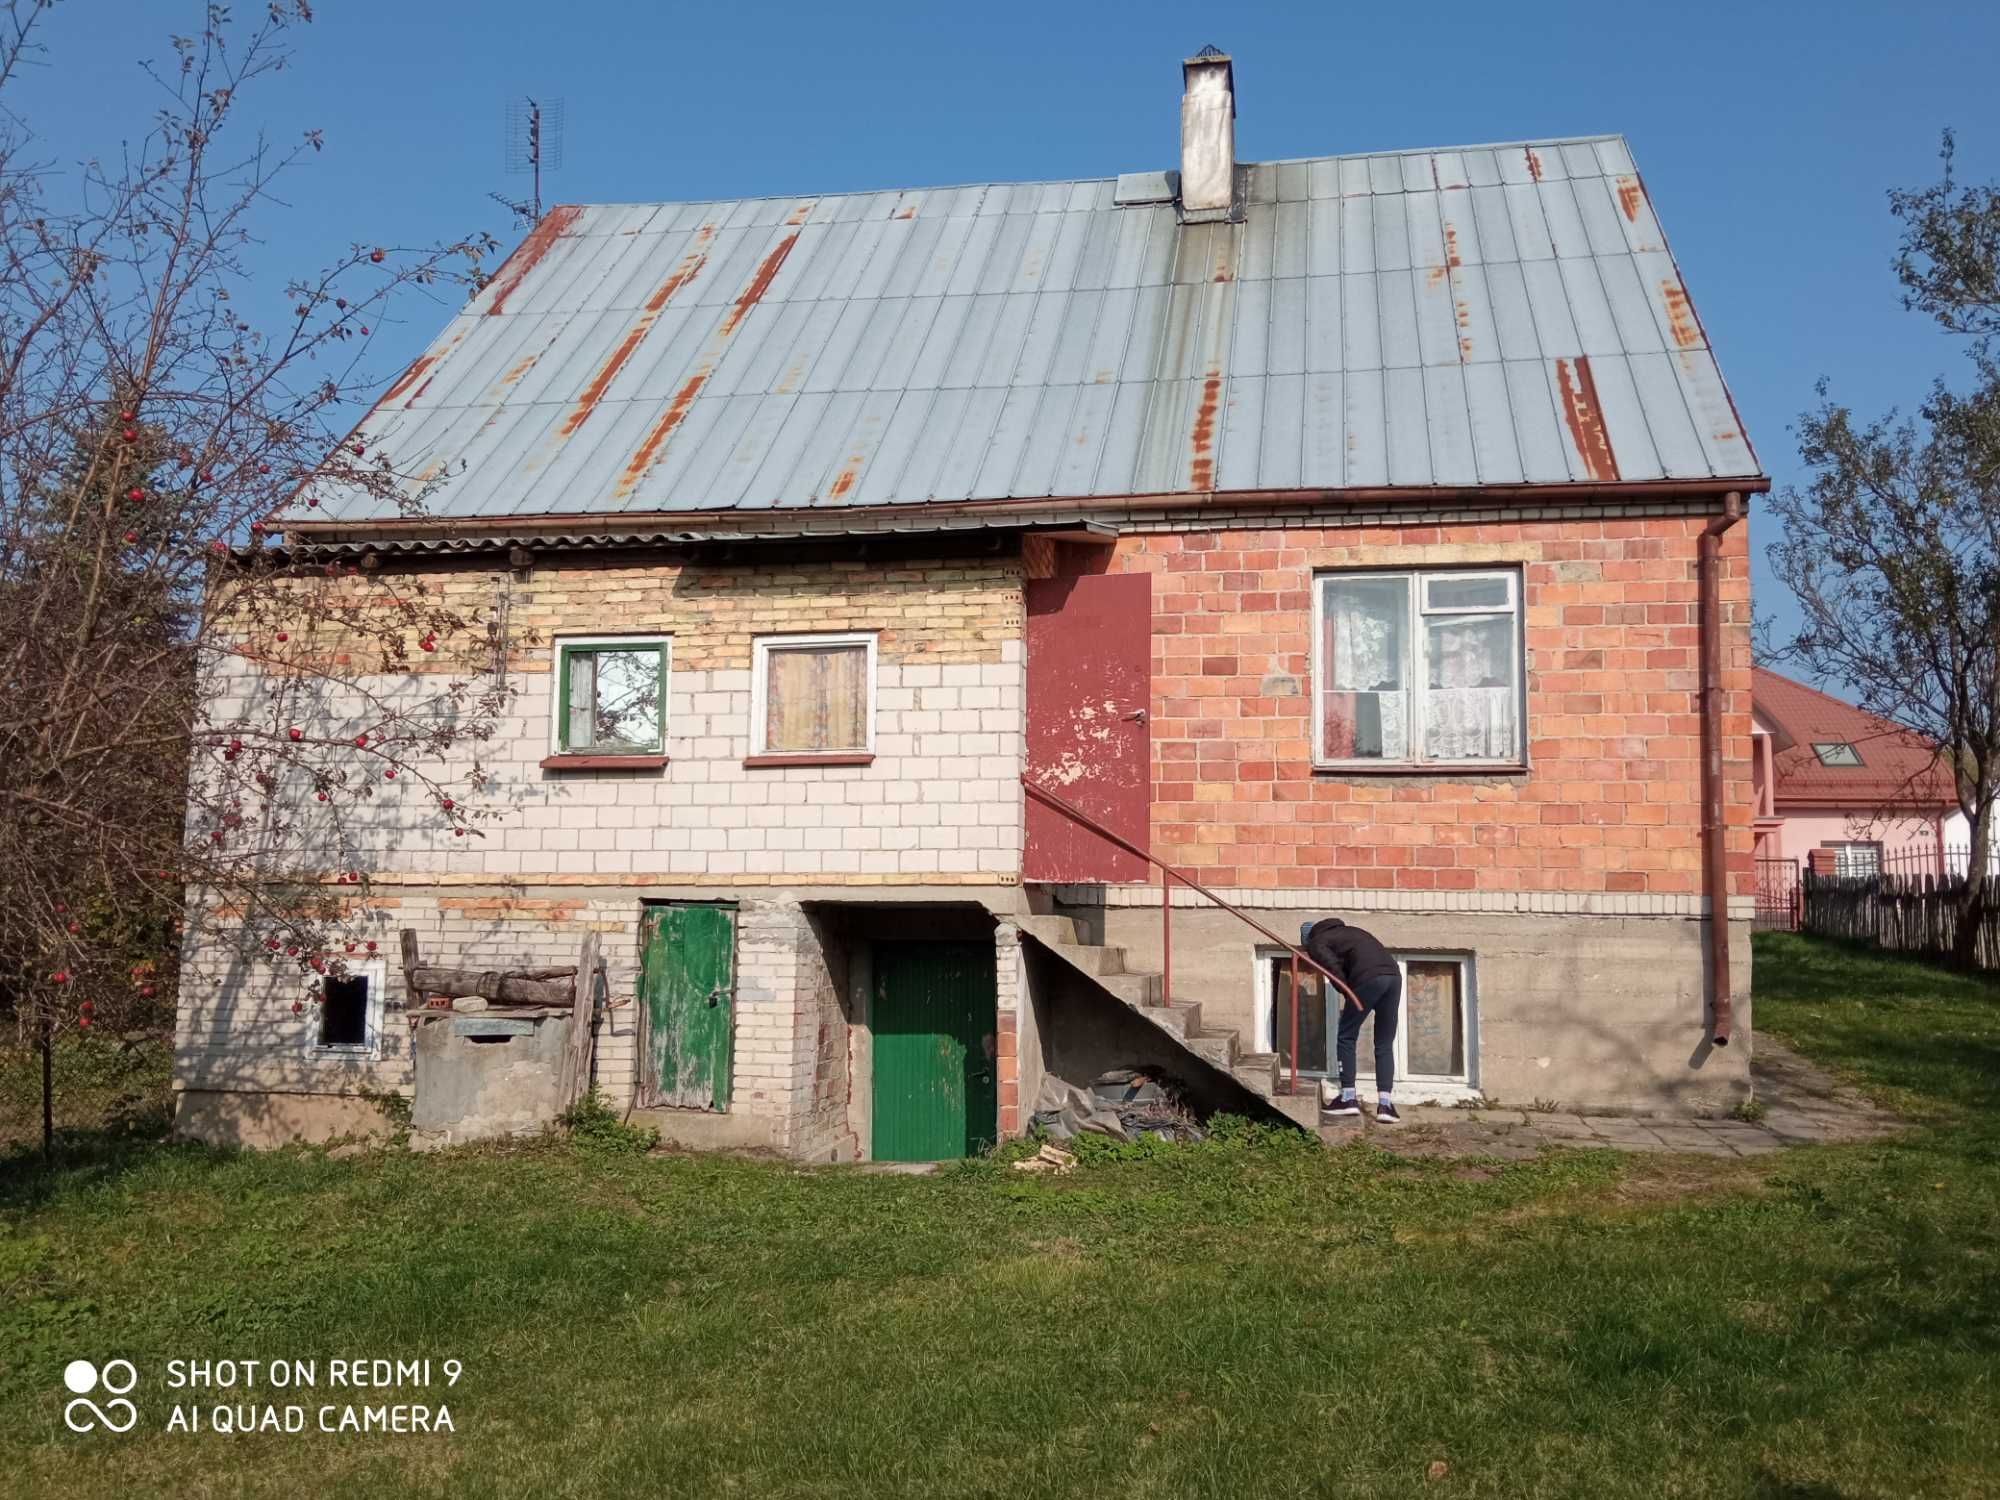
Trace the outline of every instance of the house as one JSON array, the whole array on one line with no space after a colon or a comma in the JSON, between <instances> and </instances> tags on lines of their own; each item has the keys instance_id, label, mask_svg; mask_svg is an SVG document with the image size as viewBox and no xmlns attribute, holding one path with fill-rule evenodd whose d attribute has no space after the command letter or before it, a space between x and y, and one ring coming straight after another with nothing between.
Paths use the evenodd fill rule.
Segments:
<instances>
[{"instance_id":1,"label":"house","mask_svg":"<svg viewBox=\"0 0 2000 1500\"><path fill-rule=\"evenodd\" d=\"M1968 845L1967 821L1960 811L1950 770L1933 745L1903 728L1815 688L1758 665L1753 671L1753 770L1755 854L1758 861L1782 861L1842 875L1873 875L1885 866L1908 869L1917 860L1932 874L1947 849L1962 850Z\"/></svg>"},{"instance_id":2,"label":"house","mask_svg":"<svg viewBox=\"0 0 2000 1500\"><path fill-rule=\"evenodd\" d=\"M506 620L515 700L482 760L499 818L458 840L416 798L381 815L358 914L469 967L563 963L586 925L602 934L618 1006L600 1021L595 1083L684 1142L765 1146L805 1160L949 1156L1025 1129L1046 1078L1084 1082L1109 1063L1154 1063L1307 1114L1291 1086L1328 1066L1327 999L1309 979L1294 1007L1288 948L1305 920L1340 913L1378 931L1408 965L1403 1097L1651 1108L1728 1104L1747 1084L1752 900L1748 496L1768 489L1626 143L1616 135L1248 164L1235 159L1233 63L1211 50L1184 63L1177 167L1047 183L553 209L364 421L358 440L421 478L449 476L422 520L336 493L285 544L409 577ZM411 1087L400 985L377 963L342 988L369 1040L336 1050L282 985L195 951L224 977L186 1002L177 1075L183 1129L227 1140L331 1134L378 1120L371 1097Z\"/></svg>"}]
</instances>

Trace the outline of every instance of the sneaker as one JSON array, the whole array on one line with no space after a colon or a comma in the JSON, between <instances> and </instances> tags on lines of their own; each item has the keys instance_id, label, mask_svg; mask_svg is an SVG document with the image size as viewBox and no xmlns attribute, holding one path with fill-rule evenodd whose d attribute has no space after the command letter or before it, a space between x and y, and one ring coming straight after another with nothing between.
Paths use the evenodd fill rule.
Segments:
<instances>
[{"instance_id":1,"label":"sneaker","mask_svg":"<svg viewBox=\"0 0 2000 1500\"><path fill-rule=\"evenodd\" d=\"M1345 1118L1357 1118L1362 1114L1357 1098L1343 1098L1333 1088L1323 1085L1320 1093L1319 1110L1322 1122Z\"/></svg>"},{"instance_id":2,"label":"sneaker","mask_svg":"<svg viewBox=\"0 0 2000 1500\"><path fill-rule=\"evenodd\" d=\"M1393 1103L1380 1103L1375 1114L1375 1120L1378 1125L1391 1126L1400 1126L1403 1122Z\"/></svg>"}]
</instances>

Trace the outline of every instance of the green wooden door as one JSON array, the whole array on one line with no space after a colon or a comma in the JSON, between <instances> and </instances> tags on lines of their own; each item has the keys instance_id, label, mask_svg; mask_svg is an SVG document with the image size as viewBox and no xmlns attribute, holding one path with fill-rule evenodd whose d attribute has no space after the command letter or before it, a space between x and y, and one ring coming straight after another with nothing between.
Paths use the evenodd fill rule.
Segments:
<instances>
[{"instance_id":1,"label":"green wooden door","mask_svg":"<svg viewBox=\"0 0 2000 1500\"><path fill-rule=\"evenodd\" d=\"M641 989L647 1024L642 1094L649 1105L724 1110L729 1105L731 1081L735 911L729 907L693 904L652 906L645 916Z\"/></svg>"},{"instance_id":2,"label":"green wooden door","mask_svg":"<svg viewBox=\"0 0 2000 1500\"><path fill-rule=\"evenodd\" d=\"M995 956L990 944L927 942L883 944L876 948L873 1005L873 1158L884 1161L928 1161L972 1155L990 1146L997 1136L996 1017Z\"/></svg>"}]
</instances>

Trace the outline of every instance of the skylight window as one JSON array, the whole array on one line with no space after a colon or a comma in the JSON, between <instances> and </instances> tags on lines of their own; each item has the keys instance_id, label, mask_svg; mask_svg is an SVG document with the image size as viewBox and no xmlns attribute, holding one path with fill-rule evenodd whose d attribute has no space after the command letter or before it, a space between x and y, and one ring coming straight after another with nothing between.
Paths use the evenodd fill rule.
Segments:
<instances>
[{"instance_id":1,"label":"skylight window","mask_svg":"<svg viewBox=\"0 0 2000 1500\"><path fill-rule=\"evenodd\" d=\"M1860 767L1863 763L1855 746L1845 742L1815 742L1812 747L1821 764L1828 767Z\"/></svg>"}]
</instances>

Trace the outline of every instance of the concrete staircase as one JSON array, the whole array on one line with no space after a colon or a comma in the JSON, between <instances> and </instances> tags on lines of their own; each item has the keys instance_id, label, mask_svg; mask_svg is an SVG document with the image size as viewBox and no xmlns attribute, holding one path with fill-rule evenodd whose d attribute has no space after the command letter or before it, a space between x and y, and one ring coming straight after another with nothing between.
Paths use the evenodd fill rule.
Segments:
<instances>
[{"instance_id":1,"label":"concrete staircase","mask_svg":"<svg viewBox=\"0 0 2000 1500\"><path fill-rule=\"evenodd\" d=\"M1279 1058L1274 1052L1243 1052L1238 1030L1204 1025L1200 1002L1178 999L1165 1004L1163 978L1159 973L1130 971L1123 947L1089 942L1074 918L1061 915L1031 915L1017 919L1024 933L1174 1039L1183 1049L1229 1075L1276 1110L1311 1130L1317 1126L1317 1098L1305 1086L1297 1099L1281 1093Z\"/></svg>"}]
</instances>

